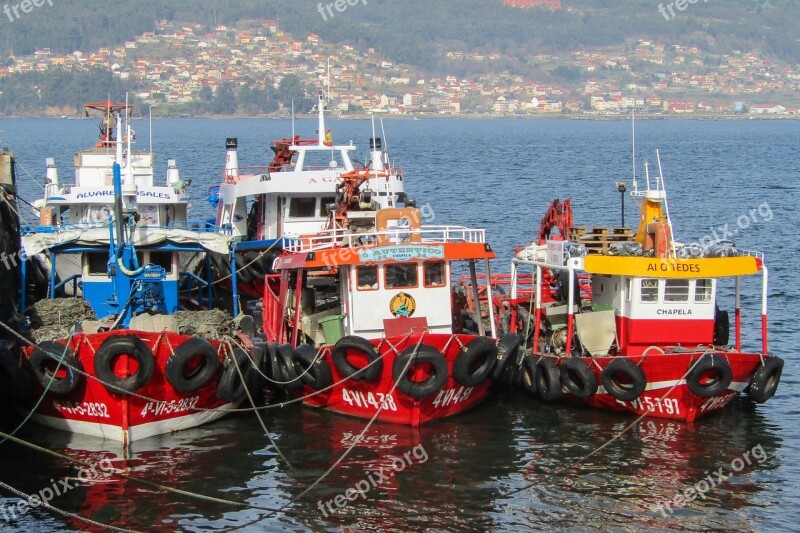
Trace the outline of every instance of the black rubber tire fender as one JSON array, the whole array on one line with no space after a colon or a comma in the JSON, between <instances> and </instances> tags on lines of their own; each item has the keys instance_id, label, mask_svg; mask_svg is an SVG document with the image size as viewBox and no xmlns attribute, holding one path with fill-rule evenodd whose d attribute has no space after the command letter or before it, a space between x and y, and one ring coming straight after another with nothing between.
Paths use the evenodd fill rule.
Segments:
<instances>
[{"instance_id":1,"label":"black rubber tire fender","mask_svg":"<svg viewBox=\"0 0 800 533\"><path fill-rule=\"evenodd\" d=\"M357 380L364 381L376 381L381 374L383 367L383 361L379 360L370 366L359 369L353 366L347 359L347 351L352 350L359 351L366 355L370 363L380 358L377 351L371 342L361 337L355 336L345 336L337 341L333 348L332 353L333 361L336 368L344 377L352 377Z\"/></svg>"},{"instance_id":2,"label":"black rubber tire fender","mask_svg":"<svg viewBox=\"0 0 800 533\"><path fill-rule=\"evenodd\" d=\"M701 398L709 398L718 395L727 389L731 383L733 377L731 368L727 360L721 355L714 353L706 353L701 357L687 377L686 382L688 387L692 393ZM703 375L714 370L717 375L710 383L701 383L700 380Z\"/></svg>"},{"instance_id":3,"label":"black rubber tire fender","mask_svg":"<svg viewBox=\"0 0 800 533\"><path fill-rule=\"evenodd\" d=\"M94 358L94 368L96 377L107 386L110 392L118 394L122 392L132 393L137 391L147 384L152 376L155 366L155 360L152 352L140 338L130 335L117 335L106 338L98 349ZM135 374L122 379L114 373L111 367L113 360L120 355L127 355L137 361L138 368Z\"/></svg>"},{"instance_id":4,"label":"black rubber tire fender","mask_svg":"<svg viewBox=\"0 0 800 533\"><path fill-rule=\"evenodd\" d=\"M568 357L562 361L560 369L560 375L562 384L566 387L569 393L583 400L587 399L596 393L598 389L598 378L588 364L578 357Z\"/></svg>"},{"instance_id":5,"label":"black rubber tire fender","mask_svg":"<svg viewBox=\"0 0 800 533\"><path fill-rule=\"evenodd\" d=\"M784 362L782 358L775 356L769 356L764 361L755 372L749 388L749 396L758 403L764 403L770 399L775 394L781 378Z\"/></svg>"},{"instance_id":6,"label":"black rubber tire fender","mask_svg":"<svg viewBox=\"0 0 800 533\"><path fill-rule=\"evenodd\" d=\"M71 350L65 349L65 345L56 341L43 341L34 348L28 360L31 369L36 380L45 389L50 382L48 391L57 394L67 394L75 390L83 376L74 369L82 371L83 366ZM62 378L55 377L51 380L51 375L44 364L57 365L63 355L63 361L60 368L66 375Z\"/></svg>"},{"instance_id":7,"label":"black rubber tire fender","mask_svg":"<svg viewBox=\"0 0 800 533\"><path fill-rule=\"evenodd\" d=\"M261 381L257 379L259 377L254 367L254 362L242 348L234 348L233 353L234 361L229 361L225 366L217 387L217 397L230 403L235 403L246 397L246 392L249 391L254 401L258 401L260 394L259 385ZM230 359L231 355L229 352L228 356Z\"/></svg>"},{"instance_id":8,"label":"black rubber tire fender","mask_svg":"<svg viewBox=\"0 0 800 533\"><path fill-rule=\"evenodd\" d=\"M306 344L301 344L292 352L292 359L295 370L301 377L302 382L310 386L316 390L321 390L329 386L333 383L333 379L331 371L324 357L318 357L317 351L312 345Z\"/></svg>"},{"instance_id":9,"label":"black rubber tire fender","mask_svg":"<svg viewBox=\"0 0 800 533\"><path fill-rule=\"evenodd\" d=\"M408 347L399 354L395 360L392 369L393 378L397 385L397 390L415 399L423 399L437 393L446 383L448 376L448 367L444 356L435 348L429 345L421 344ZM433 369L432 373L425 381L419 382L411 381L406 370L411 368L416 364L429 363ZM412 359L411 365L407 363Z\"/></svg>"},{"instance_id":10,"label":"black rubber tire fender","mask_svg":"<svg viewBox=\"0 0 800 533\"><path fill-rule=\"evenodd\" d=\"M514 376L521 362L518 357L520 353L520 344L522 340L521 336L517 334L506 334L499 339L497 346L497 361L492 376L493 381L497 384L508 386L512 384Z\"/></svg>"},{"instance_id":11,"label":"black rubber tire fender","mask_svg":"<svg viewBox=\"0 0 800 533\"><path fill-rule=\"evenodd\" d=\"M295 363L295 354L296 350L289 344L284 344L276 347L276 358L278 366L278 381L282 382L281 385L286 391L293 391L302 388L303 381L300 377L302 370L298 371L298 368Z\"/></svg>"},{"instance_id":12,"label":"black rubber tire fender","mask_svg":"<svg viewBox=\"0 0 800 533\"><path fill-rule=\"evenodd\" d=\"M523 359L519 373L520 374L521 386L528 394L535 396L537 392L536 379L536 366L537 361L535 357L531 356L527 356Z\"/></svg>"},{"instance_id":13,"label":"black rubber tire fender","mask_svg":"<svg viewBox=\"0 0 800 533\"><path fill-rule=\"evenodd\" d=\"M277 391L282 391L286 390L284 385L276 382L284 382L281 372L280 364L278 360L277 349L278 345L275 343L268 343L265 347L264 357L261 364L261 370L267 378L267 387Z\"/></svg>"},{"instance_id":14,"label":"black rubber tire fender","mask_svg":"<svg viewBox=\"0 0 800 533\"><path fill-rule=\"evenodd\" d=\"M647 380L644 371L630 359L623 357L616 357L602 370L600 378L603 387L607 393L617 400L625 402L630 402L636 400L645 391L647 384ZM620 374L626 379L622 382L618 377Z\"/></svg>"},{"instance_id":15,"label":"black rubber tire fender","mask_svg":"<svg viewBox=\"0 0 800 533\"><path fill-rule=\"evenodd\" d=\"M476 337L460 350L453 366L453 377L459 384L468 387L473 387L485 379L492 371L497 361L497 357L498 349L494 342L485 337ZM476 365L476 361L481 363Z\"/></svg>"},{"instance_id":16,"label":"black rubber tire fender","mask_svg":"<svg viewBox=\"0 0 800 533\"><path fill-rule=\"evenodd\" d=\"M550 402L560 399L561 395L560 371L556 361L551 358L543 357L536 362L535 382L537 392L542 400Z\"/></svg>"},{"instance_id":17,"label":"black rubber tire fender","mask_svg":"<svg viewBox=\"0 0 800 533\"><path fill-rule=\"evenodd\" d=\"M210 382L217 373L219 366L219 355L217 351L207 340L197 337L193 337L179 345L170 356L166 363L165 373L167 381L179 392L183 394L188 394L198 390ZM187 364L199 358L200 364L187 376L185 371Z\"/></svg>"}]
</instances>

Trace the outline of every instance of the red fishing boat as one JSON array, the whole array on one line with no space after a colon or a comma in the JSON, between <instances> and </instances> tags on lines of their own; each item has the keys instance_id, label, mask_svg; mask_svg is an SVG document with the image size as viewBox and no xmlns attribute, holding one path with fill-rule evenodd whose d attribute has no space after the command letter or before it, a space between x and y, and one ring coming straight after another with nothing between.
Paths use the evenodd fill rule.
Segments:
<instances>
[{"instance_id":1,"label":"red fishing boat","mask_svg":"<svg viewBox=\"0 0 800 533\"><path fill-rule=\"evenodd\" d=\"M215 309L210 263L211 255L230 256L230 239L211 229L191 230L175 225L173 203L142 207L137 198L152 192L151 182L136 173L130 152L132 134L124 136L128 148L125 152L108 127L100 143L117 157L111 168L113 184L98 192L84 183L73 187L72 192L90 190L106 198L107 218L88 222L75 216L84 206L72 203L43 208L40 226L23 228L22 244L28 256L44 255L52 268L47 299L35 303L28 311L30 335L36 343L24 349L24 358L34 379L26 379L26 368L6 363L14 357L7 350L0 350L4 368L14 372L14 396L35 421L59 429L126 442L192 427L220 417L244 400L246 384L257 397L258 382L250 354L250 338L235 328L231 315ZM207 279L183 272L180 256L191 256L206 264ZM78 272L62 279L57 275L60 258L76 264ZM27 309L24 290L20 308ZM23 262L22 277L25 281L27 262Z\"/></svg>"},{"instance_id":2,"label":"red fishing boat","mask_svg":"<svg viewBox=\"0 0 800 533\"><path fill-rule=\"evenodd\" d=\"M364 177L344 175L336 210L332 209L327 230L294 240L286 246L287 253L274 261L277 274L267 279L263 301L263 329L269 343L271 367L265 373L305 397L305 403L344 414L414 426L469 409L487 397L494 378L516 352L518 337L511 336L497 345L494 324L488 338L480 318L464 319L461 298L451 290L451 280L456 279L459 264L476 278L476 263L483 262L487 273L493 253L482 230L456 226L422 226L420 211L414 207L374 209L358 190Z\"/></svg>"},{"instance_id":3,"label":"red fishing boat","mask_svg":"<svg viewBox=\"0 0 800 533\"><path fill-rule=\"evenodd\" d=\"M525 389L550 402L561 398L598 408L690 422L726 406L742 391L761 404L775 394L784 364L781 358L769 353L767 342L767 268L762 253L739 250L727 241L704 248L674 242L663 177L655 177L655 189L649 188L641 193L635 180L632 194L642 208L635 237L630 228L573 228L570 202L555 201L543 222L538 242L519 251L512 263L509 296L494 295L490 306L496 310L501 330L523 334L530 354L520 361L519 382ZM751 351L743 349L741 294L741 279L748 276L761 276L761 350ZM733 294L735 308L732 343L728 314L720 308L724 292ZM549 236L553 227L558 227L561 235ZM726 280L733 286L720 290Z\"/></svg>"}]
</instances>

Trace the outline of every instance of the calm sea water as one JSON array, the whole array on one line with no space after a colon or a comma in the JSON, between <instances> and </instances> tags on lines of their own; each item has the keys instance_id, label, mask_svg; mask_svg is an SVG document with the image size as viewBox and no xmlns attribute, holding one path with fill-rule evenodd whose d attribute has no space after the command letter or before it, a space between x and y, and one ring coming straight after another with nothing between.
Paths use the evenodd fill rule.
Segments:
<instances>
[{"instance_id":1,"label":"calm sea water","mask_svg":"<svg viewBox=\"0 0 800 533\"><path fill-rule=\"evenodd\" d=\"M645 158L656 168L655 149L660 149L677 239L689 242L720 235L725 224L739 247L765 251L770 269L770 350L788 361L777 396L763 406L740 399L730 409L690 425L647 419L628 429L633 417L542 403L521 394L496 398L475 410L416 430L375 424L365 439L322 483L304 493L342 454L366 423L298 406L269 410L263 416L282 458L252 415L235 416L200 428L136 443L126 456L114 444L27 425L19 436L39 445L95 463L105 459L129 473L154 482L252 506L284 509L277 513L197 500L110 477L82 483L52 500L53 505L101 522L146 531L376 530L383 531L552 530L793 530L800 521L800 449L798 363L796 276L800 216L796 208L800 178L800 121L748 121L726 122L680 120L637 122L637 161L641 178ZM385 122L389 152L405 170L407 191L435 213L435 222L485 227L498 257L493 270L506 271L514 245L531 241L547 205L554 198L571 197L577 225L617 225L620 221L619 195L613 182L632 176L629 121L396 120ZM268 140L291 134L288 120L154 120L157 169L163 176L168 158L177 158L183 177L193 179L193 213L210 217L204 188L217 181L224 161L225 136L239 137L241 165L266 164ZM90 121L0 120L0 139L18 155L22 195L33 200L42 191L25 173L42 182L45 156L55 157L63 183L72 182L72 154L96 139L96 125ZM71 464L7 442L0 446L0 480L32 494L79 473ZM15 531L86 530L86 525L36 508L9 525L0 514L0 529ZM366 120L332 122L336 142L355 140L363 161L371 126ZM745 283L745 341L758 348L758 281ZM691 487L710 487L709 478L717 485L695 501L671 514L655 508ZM382 481L332 516L325 505L352 487L363 486L371 480ZM314 134L315 122L298 120L297 133ZM140 144L148 144L147 123L136 123ZM0 508L17 500L2 493ZM634 205L627 199L628 223L633 220ZM401 472L397 460L409 452L407 461ZM731 478L717 483L716 471Z\"/></svg>"}]
</instances>

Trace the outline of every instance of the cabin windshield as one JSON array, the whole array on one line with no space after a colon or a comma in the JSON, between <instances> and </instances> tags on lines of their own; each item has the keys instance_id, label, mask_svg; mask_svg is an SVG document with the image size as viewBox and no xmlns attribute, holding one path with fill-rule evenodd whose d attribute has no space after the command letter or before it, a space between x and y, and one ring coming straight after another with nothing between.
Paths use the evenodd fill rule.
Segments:
<instances>
[{"instance_id":1,"label":"cabin windshield","mask_svg":"<svg viewBox=\"0 0 800 533\"><path fill-rule=\"evenodd\" d=\"M340 150L305 150L302 169L297 170L310 171L315 171L335 169L346 169L347 166ZM333 161L336 165L332 166Z\"/></svg>"}]
</instances>

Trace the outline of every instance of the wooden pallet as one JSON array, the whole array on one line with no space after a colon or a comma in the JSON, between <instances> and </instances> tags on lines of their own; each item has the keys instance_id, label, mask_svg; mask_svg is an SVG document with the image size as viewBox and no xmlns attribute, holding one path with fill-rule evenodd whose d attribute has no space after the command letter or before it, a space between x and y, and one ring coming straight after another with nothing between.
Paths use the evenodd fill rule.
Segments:
<instances>
[{"instance_id":1,"label":"wooden pallet","mask_svg":"<svg viewBox=\"0 0 800 533\"><path fill-rule=\"evenodd\" d=\"M626 227L594 227L585 226L581 227L572 227L570 233L570 240L586 247L590 254L604 254L608 253L610 245L617 242L625 242L633 240L633 233L632 228Z\"/></svg>"}]
</instances>

